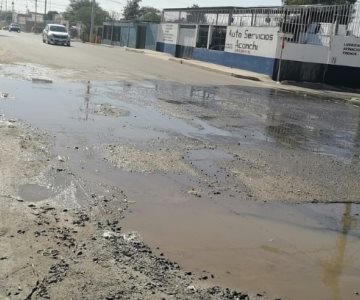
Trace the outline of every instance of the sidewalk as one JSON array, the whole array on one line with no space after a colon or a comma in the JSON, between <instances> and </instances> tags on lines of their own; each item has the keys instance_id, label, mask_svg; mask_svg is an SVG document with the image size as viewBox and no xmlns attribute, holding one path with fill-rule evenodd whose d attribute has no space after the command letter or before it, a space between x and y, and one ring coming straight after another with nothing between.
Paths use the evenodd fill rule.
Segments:
<instances>
[{"instance_id":1,"label":"sidewalk","mask_svg":"<svg viewBox=\"0 0 360 300\"><path fill-rule=\"evenodd\" d=\"M129 48L125 47L125 51L127 51L152 56L166 60L181 64L195 67L201 69L237 78L255 81L268 82L272 81L269 76L249 71L227 67L206 62L201 61L178 58L174 57L171 55L166 53L154 51L146 49L137 49Z\"/></svg>"},{"instance_id":2,"label":"sidewalk","mask_svg":"<svg viewBox=\"0 0 360 300\"><path fill-rule=\"evenodd\" d=\"M290 92L294 92L305 96L310 95L341 99L349 102L354 105L360 106L360 96L359 92L355 90L338 88L323 84L311 83L284 82L280 84L272 80L269 76L262 74L234 68L232 68L201 61L176 58L169 54L145 49L137 49L124 47L125 51L127 51L142 54L185 65L190 66L228 76L247 80L256 81L269 88Z\"/></svg>"}]
</instances>

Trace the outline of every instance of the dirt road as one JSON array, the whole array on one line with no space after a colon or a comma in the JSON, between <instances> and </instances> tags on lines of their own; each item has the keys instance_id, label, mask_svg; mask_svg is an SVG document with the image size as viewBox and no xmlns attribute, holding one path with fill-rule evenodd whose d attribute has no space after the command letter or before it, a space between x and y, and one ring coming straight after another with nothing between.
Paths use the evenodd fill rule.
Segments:
<instances>
[{"instance_id":1,"label":"dirt road","mask_svg":"<svg viewBox=\"0 0 360 300\"><path fill-rule=\"evenodd\" d=\"M311 97L269 88L257 83L230 78L119 49L76 43L70 48L45 45L33 35L4 33L0 38L0 85L1 143L0 148L1 180L0 267L4 271L0 278L0 299L70 299L247 299L357 299L360 271L359 183L360 109L333 97ZM227 287L247 292L231 292ZM44 82L32 78L51 79Z\"/></svg>"},{"instance_id":2,"label":"dirt road","mask_svg":"<svg viewBox=\"0 0 360 300\"><path fill-rule=\"evenodd\" d=\"M217 74L183 65L178 65L173 62L153 57L146 56L126 51L122 48L118 47L113 48L101 46L94 46L75 41L70 48L53 46L42 43L40 35L24 33L19 34L9 33L5 31L0 31L1 48L0 53L0 62L4 64L17 62L18 63L30 63L53 68L59 69L60 75L68 79L103 80L110 80L125 79L129 80L152 79L161 79L188 83L193 84L234 84L257 85L256 83L229 77Z\"/></svg>"},{"instance_id":3,"label":"dirt road","mask_svg":"<svg viewBox=\"0 0 360 300\"><path fill-rule=\"evenodd\" d=\"M48 151L49 145L46 137L17 122L1 120L0 125L0 137L2 142L0 147L1 171L0 200L1 204L0 245L1 256L0 299L178 299L217 299L222 298L235 299L246 295L217 288L209 288L195 277L180 270L179 265L161 257L156 257L136 233L123 233L119 222L123 217L128 205L124 192L110 187L106 195L88 194L88 188L80 183L70 171L65 168L62 159L51 156ZM73 178L72 184L76 184L88 198L87 206L83 208L68 204L64 201L59 201L61 197L66 198L70 195L52 195L51 184L45 187L43 183L54 180L59 174ZM211 274L204 273L201 278L204 282ZM25 199L21 198L18 194L23 195Z\"/></svg>"}]
</instances>

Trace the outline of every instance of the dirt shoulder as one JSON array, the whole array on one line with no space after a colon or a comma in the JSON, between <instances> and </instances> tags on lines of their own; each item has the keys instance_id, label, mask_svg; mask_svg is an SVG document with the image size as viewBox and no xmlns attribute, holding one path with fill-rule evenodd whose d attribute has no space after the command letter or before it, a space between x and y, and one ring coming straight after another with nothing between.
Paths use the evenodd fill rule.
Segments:
<instances>
[{"instance_id":1,"label":"dirt shoulder","mask_svg":"<svg viewBox=\"0 0 360 300\"><path fill-rule=\"evenodd\" d=\"M28 201L29 190L22 199L18 192L25 186L40 186L47 182L51 182L50 177L60 173L65 174L69 179L73 176L61 157L51 156L51 140L45 136L18 122L1 120L0 125L0 155L1 159L0 214L1 219L0 228L0 299L190 299L249 299L246 294L210 286L208 282L212 275L205 272L198 277L180 269L179 265L164 258L155 256L136 233L126 233L122 231L121 222L128 205L124 192L113 188L104 189L105 193L100 195L87 190L87 186L81 186L89 197L87 206L81 208L57 201L57 197L53 195L36 202ZM54 191L53 186L49 183L45 188Z\"/></svg>"}]
</instances>

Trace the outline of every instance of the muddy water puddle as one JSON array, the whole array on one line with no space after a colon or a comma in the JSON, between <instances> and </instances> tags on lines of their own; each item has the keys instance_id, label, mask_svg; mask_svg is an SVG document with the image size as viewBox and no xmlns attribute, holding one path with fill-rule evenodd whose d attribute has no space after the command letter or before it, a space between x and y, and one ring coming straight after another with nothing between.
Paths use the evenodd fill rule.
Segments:
<instances>
[{"instance_id":1,"label":"muddy water puddle","mask_svg":"<svg viewBox=\"0 0 360 300\"><path fill-rule=\"evenodd\" d=\"M126 229L139 230L147 243L154 248L159 247L158 251L179 262L186 270L199 273L205 270L216 276L214 282L252 292L266 291L267 295L284 299L358 299L355 293L359 290L360 262L360 229L358 224L360 207L352 204L326 205L301 205L297 206L285 205L260 205L246 202L228 203L222 199L217 201L200 199L195 202L165 203L143 203L134 205L133 212L125 219Z\"/></svg>"},{"instance_id":2,"label":"muddy water puddle","mask_svg":"<svg viewBox=\"0 0 360 300\"><path fill-rule=\"evenodd\" d=\"M32 83L28 81L17 81L1 77L1 92L9 94L13 101L3 101L0 108L2 112L9 113L13 112L18 117L54 132L75 136L77 132L87 139L98 142L101 135L101 142L110 142L115 139L148 139L166 136L170 133L204 138L208 136L230 142L240 141L252 144L264 141L278 143L291 148L298 148L350 160L358 158L360 150L360 109L338 101L297 96L293 94L264 89L256 89L232 87L219 87L213 88L188 86L170 82L146 82L138 84L123 81L119 82L74 82L55 82L51 84ZM179 110L188 117L177 117L162 111L161 103L171 104L173 111Z\"/></svg>"},{"instance_id":3,"label":"muddy water puddle","mask_svg":"<svg viewBox=\"0 0 360 300\"><path fill-rule=\"evenodd\" d=\"M0 101L0 112L11 118L18 118L46 131L55 138L55 152L65 158L67 165L88 181L121 187L133 203L124 224L126 229L139 231L148 243L179 263L188 270L199 272L205 269L215 275L215 283L256 292L266 291L269 295L295 299L355 299L360 285L359 206L350 204L312 205L260 204L244 200L228 191L218 195L193 197L186 192L197 183L193 175L144 174L119 170L101 156L102 144L126 144L181 137L196 139L208 144L233 144L256 148L265 143L289 149L297 149L334 157L349 164L358 164L360 147L360 110L342 102L300 97L287 93L280 93L272 90L235 87L208 88L187 86L169 82L145 82L141 83L119 82L56 82L45 84L0 78L0 92L9 93L11 99ZM214 161L229 160L231 156L219 149L190 149L185 160L212 176L218 174L218 181L226 181L225 174L220 173ZM43 199L45 191L33 186L25 186L21 192L26 199Z\"/></svg>"},{"instance_id":4,"label":"muddy water puddle","mask_svg":"<svg viewBox=\"0 0 360 300\"><path fill-rule=\"evenodd\" d=\"M53 196L53 194L50 189L47 188L36 184L27 184L19 187L19 195L24 201L35 202L39 201L44 200Z\"/></svg>"}]
</instances>

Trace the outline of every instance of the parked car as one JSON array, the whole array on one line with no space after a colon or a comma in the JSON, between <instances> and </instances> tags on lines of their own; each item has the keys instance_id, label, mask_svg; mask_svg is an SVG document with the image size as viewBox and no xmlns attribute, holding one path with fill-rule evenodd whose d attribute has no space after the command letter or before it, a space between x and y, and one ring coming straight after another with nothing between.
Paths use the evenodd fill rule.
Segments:
<instances>
[{"instance_id":1,"label":"parked car","mask_svg":"<svg viewBox=\"0 0 360 300\"><path fill-rule=\"evenodd\" d=\"M221 45L211 45L210 44L209 49L213 50L224 51L225 47L222 43Z\"/></svg>"},{"instance_id":2,"label":"parked car","mask_svg":"<svg viewBox=\"0 0 360 300\"><path fill-rule=\"evenodd\" d=\"M57 24L49 24L44 28L42 38L44 43L53 44L59 44L63 45L70 46L70 36L65 26Z\"/></svg>"},{"instance_id":3,"label":"parked car","mask_svg":"<svg viewBox=\"0 0 360 300\"><path fill-rule=\"evenodd\" d=\"M15 23L11 23L9 26L8 30L10 31L8 32L14 31L20 33L20 28L19 24Z\"/></svg>"}]
</instances>

